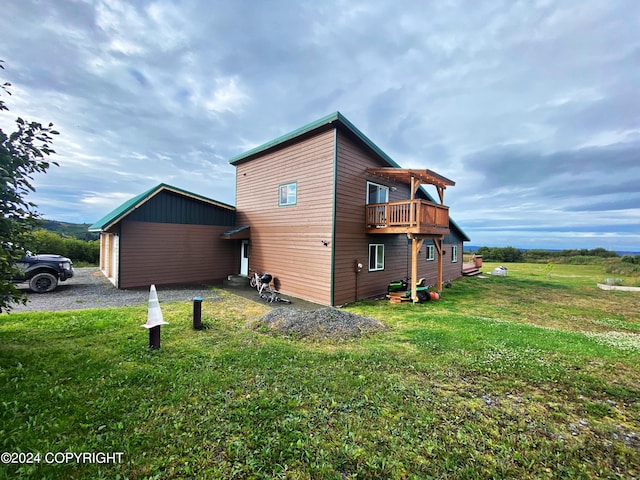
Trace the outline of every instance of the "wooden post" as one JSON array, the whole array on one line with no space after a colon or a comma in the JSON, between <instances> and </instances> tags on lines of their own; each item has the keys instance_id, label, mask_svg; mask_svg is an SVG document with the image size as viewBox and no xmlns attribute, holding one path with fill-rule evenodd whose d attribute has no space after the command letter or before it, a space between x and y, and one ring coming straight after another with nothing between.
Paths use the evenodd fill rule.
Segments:
<instances>
[{"instance_id":1,"label":"wooden post","mask_svg":"<svg viewBox=\"0 0 640 480\"><path fill-rule=\"evenodd\" d=\"M418 238L411 234L410 233L410 237L412 241L412 252L411 275L411 298L414 303L418 303L417 294L417 287L416 287L418 272L417 274L417 269L418 255L424 241L424 238Z\"/></svg>"},{"instance_id":2,"label":"wooden post","mask_svg":"<svg viewBox=\"0 0 640 480\"><path fill-rule=\"evenodd\" d=\"M421 183L420 179L413 176L411 178L411 186L410 184L411 190L411 195L410 199L413 200L415 199L415 194L420 186L422 184Z\"/></svg>"},{"instance_id":3,"label":"wooden post","mask_svg":"<svg viewBox=\"0 0 640 480\"><path fill-rule=\"evenodd\" d=\"M443 275L443 236L433 239L438 255L437 280L437 289L440 293L442 291Z\"/></svg>"},{"instance_id":4,"label":"wooden post","mask_svg":"<svg viewBox=\"0 0 640 480\"><path fill-rule=\"evenodd\" d=\"M421 180L411 175L411 182L410 186L411 190L410 203L410 228L419 227L420 217L420 206L421 202L418 200L416 201L415 195L417 191L421 184Z\"/></svg>"}]
</instances>

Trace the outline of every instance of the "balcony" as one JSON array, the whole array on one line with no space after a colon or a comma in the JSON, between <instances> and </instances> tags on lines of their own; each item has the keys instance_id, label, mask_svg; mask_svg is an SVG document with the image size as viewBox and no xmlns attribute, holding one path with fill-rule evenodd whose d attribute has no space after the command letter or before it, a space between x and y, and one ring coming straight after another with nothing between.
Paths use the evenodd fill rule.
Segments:
<instances>
[{"instance_id":1,"label":"balcony","mask_svg":"<svg viewBox=\"0 0 640 480\"><path fill-rule=\"evenodd\" d=\"M444 235L449 233L449 207L420 199L366 205L366 222L365 227L366 233L375 234L398 234L407 233L421 235Z\"/></svg>"}]
</instances>

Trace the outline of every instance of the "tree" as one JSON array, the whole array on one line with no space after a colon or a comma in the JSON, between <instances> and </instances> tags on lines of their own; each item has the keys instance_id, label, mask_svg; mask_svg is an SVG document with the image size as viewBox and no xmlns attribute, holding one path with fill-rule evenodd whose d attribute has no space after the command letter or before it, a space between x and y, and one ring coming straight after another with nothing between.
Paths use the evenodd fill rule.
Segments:
<instances>
[{"instance_id":1,"label":"tree","mask_svg":"<svg viewBox=\"0 0 640 480\"><path fill-rule=\"evenodd\" d=\"M8 135L0 129L0 212L0 312L10 310L13 303L26 302L26 298L11 282L15 269L14 263L21 258L24 252L20 247L25 244L38 216L36 205L26 199L27 195L35 190L32 183L34 174L46 172L52 164L58 166L56 162L46 161L47 157L56 152L51 148L52 136L59 133L52 128L53 124L44 126L37 122L28 122L19 117L16 120L17 129ZM0 94L12 95L9 89L11 84L6 82L0 85ZM9 111L4 101L0 98L0 111ZM4 68L0 59L0 70Z\"/></svg>"},{"instance_id":2,"label":"tree","mask_svg":"<svg viewBox=\"0 0 640 480\"><path fill-rule=\"evenodd\" d=\"M510 246L506 247L493 247L491 248L484 246L477 249L476 255L481 255L486 261L509 262L518 262L522 261L522 253L519 249Z\"/></svg>"}]
</instances>

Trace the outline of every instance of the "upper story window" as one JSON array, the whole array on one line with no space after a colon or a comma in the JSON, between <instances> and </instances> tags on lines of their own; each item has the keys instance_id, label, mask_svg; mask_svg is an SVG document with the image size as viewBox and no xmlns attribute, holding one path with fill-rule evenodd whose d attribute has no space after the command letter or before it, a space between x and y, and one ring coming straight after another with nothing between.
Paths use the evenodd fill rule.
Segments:
<instances>
[{"instance_id":1,"label":"upper story window","mask_svg":"<svg viewBox=\"0 0 640 480\"><path fill-rule=\"evenodd\" d=\"M371 182L367 182L367 204L388 203L389 199L389 187Z\"/></svg>"},{"instance_id":2,"label":"upper story window","mask_svg":"<svg viewBox=\"0 0 640 480\"><path fill-rule=\"evenodd\" d=\"M297 182L291 182L293 183L283 184L279 186L279 206L283 206L296 205L297 201Z\"/></svg>"}]
</instances>

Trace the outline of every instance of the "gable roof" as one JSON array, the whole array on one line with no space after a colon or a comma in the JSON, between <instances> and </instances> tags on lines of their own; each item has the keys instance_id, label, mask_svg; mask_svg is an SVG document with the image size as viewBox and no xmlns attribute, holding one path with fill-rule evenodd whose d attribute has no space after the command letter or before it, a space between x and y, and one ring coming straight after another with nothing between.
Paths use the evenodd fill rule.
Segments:
<instances>
[{"instance_id":1,"label":"gable roof","mask_svg":"<svg viewBox=\"0 0 640 480\"><path fill-rule=\"evenodd\" d=\"M333 127L341 128L354 136L369 149L391 166L398 168L401 167L395 162L381 149L365 135L343 115L337 111L288 133L283 135L234 157L229 160L231 164L236 165L268 151L284 145L312 133Z\"/></svg>"},{"instance_id":2,"label":"gable roof","mask_svg":"<svg viewBox=\"0 0 640 480\"><path fill-rule=\"evenodd\" d=\"M162 183L154 187L133 197L116 208L103 217L88 228L89 231L96 232L107 230L142 205L158 194L163 191L168 191L206 203L229 210L235 211L235 207L214 200L176 187Z\"/></svg>"},{"instance_id":3,"label":"gable roof","mask_svg":"<svg viewBox=\"0 0 640 480\"><path fill-rule=\"evenodd\" d=\"M385 162L391 167L398 168L402 168L342 114L338 110L317 120L238 155L231 158L229 161L232 165L236 165L252 159L267 152L294 142L314 133L320 131L333 127L339 128L349 133L358 140L367 149ZM464 232L450 217L450 223L460 232L465 242L470 240ZM435 201L427 191L421 185L419 189L430 201Z\"/></svg>"}]
</instances>

